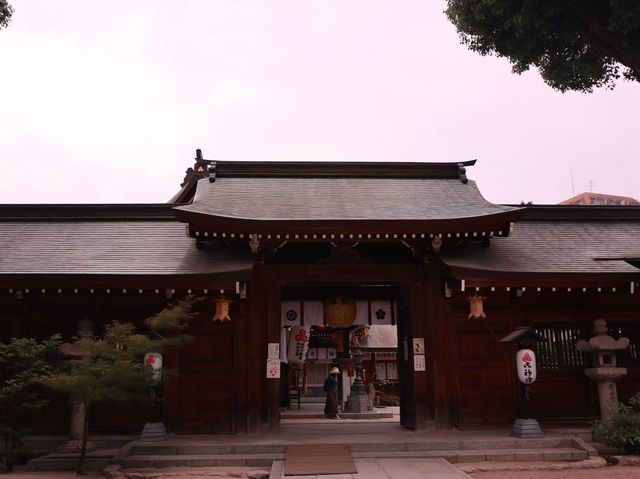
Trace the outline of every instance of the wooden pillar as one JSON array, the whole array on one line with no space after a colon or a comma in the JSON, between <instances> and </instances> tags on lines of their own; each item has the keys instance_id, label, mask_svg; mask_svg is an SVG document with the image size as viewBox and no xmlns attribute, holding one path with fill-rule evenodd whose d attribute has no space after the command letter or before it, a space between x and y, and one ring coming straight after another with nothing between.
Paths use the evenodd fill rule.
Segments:
<instances>
[{"instance_id":1,"label":"wooden pillar","mask_svg":"<svg viewBox=\"0 0 640 479\"><path fill-rule=\"evenodd\" d=\"M247 361L248 357L246 349L248 344L248 300L240 300L238 304L236 317L231 318L235 321L234 340L234 375L235 379L234 384L234 405L233 410L235 425L235 431L240 433L247 432L247 418L248 398L247 394L248 372L249 369Z\"/></svg>"},{"instance_id":2,"label":"wooden pillar","mask_svg":"<svg viewBox=\"0 0 640 479\"><path fill-rule=\"evenodd\" d=\"M411 350L410 357L410 361L413 362L413 339L418 338L422 338L426 342L428 338L428 321L429 323L427 284L421 282L417 282L410 285L411 303L411 343L407 345ZM415 404L415 428L419 430L426 428L426 421L430 418L428 390L427 385L429 372L431 368L427 366L426 371L413 371L413 392ZM413 364L410 364L410 368L413 369ZM427 353L426 358L430 358Z\"/></svg>"},{"instance_id":3,"label":"wooden pillar","mask_svg":"<svg viewBox=\"0 0 640 479\"><path fill-rule=\"evenodd\" d=\"M280 421L280 408L281 382L280 378L266 379L266 369L267 349L268 343L280 343L280 285L270 273L265 288L267 292L265 317L266 327L266 338L263 343L262 364L262 380L266 382L266 389L267 393L265 405L266 407L266 422L269 430L273 430L279 427Z\"/></svg>"},{"instance_id":4,"label":"wooden pillar","mask_svg":"<svg viewBox=\"0 0 640 479\"><path fill-rule=\"evenodd\" d=\"M431 368L434 406L435 425L437 429L449 429L452 424L452 406L453 398L451 394L455 371L455 350L456 334L455 325L445 317L443 309L443 294L440 274L438 268L434 265L435 261L431 261L430 274L430 281L428 285L428 296L430 322L431 354L430 359L432 364Z\"/></svg>"},{"instance_id":5,"label":"wooden pillar","mask_svg":"<svg viewBox=\"0 0 640 479\"><path fill-rule=\"evenodd\" d=\"M263 401L263 384L264 372L262 367L263 363L261 359L261 346L266 335L262 330L266 323L264 316L264 291L262 265L255 264L248 285L248 305L246 347L246 364L247 370L245 388L247 400L246 407L246 432L255 433L259 431L261 411L261 405Z\"/></svg>"}]
</instances>

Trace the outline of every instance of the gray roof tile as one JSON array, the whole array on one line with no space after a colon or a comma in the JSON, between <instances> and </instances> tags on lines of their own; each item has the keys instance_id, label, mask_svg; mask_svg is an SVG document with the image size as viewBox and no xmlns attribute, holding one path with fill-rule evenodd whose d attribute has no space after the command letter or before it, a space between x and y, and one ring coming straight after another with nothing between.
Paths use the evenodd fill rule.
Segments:
<instances>
[{"instance_id":1,"label":"gray roof tile","mask_svg":"<svg viewBox=\"0 0 640 479\"><path fill-rule=\"evenodd\" d=\"M223 246L217 249L198 249L194 240L186 237L184 224L174 221L97 221L12 221L0 222L0 275L36 274L125 275L176 275L213 274L247 272L252 268L252 257L249 252L235 251Z\"/></svg>"},{"instance_id":2,"label":"gray roof tile","mask_svg":"<svg viewBox=\"0 0 640 479\"><path fill-rule=\"evenodd\" d=\"M457 179L404 178L220 178L212 183L207 179L199 180L194 201L191 205L179 206L178 210L228 218L264 220L435 220L479 217L514 211L518 209L492 204L484 199L473 181L464 183Z\"/></svg>"},{"instance_id":3,"label":"gray roof tile","mask_svg":"<svg viewBox=\"0 0 640 479\"><path fill-rule=\"evenodd\" d=\"M640 270L629 264L623 259L640 258L640 221L522 221L515 223L511 236L504 238L493 238L489 247L470 247L447 250L442 250L441 257L446 264L453 267L485 271L508 272L555 273L636 273L640 274Z\"/></svg>"}]
</instances>

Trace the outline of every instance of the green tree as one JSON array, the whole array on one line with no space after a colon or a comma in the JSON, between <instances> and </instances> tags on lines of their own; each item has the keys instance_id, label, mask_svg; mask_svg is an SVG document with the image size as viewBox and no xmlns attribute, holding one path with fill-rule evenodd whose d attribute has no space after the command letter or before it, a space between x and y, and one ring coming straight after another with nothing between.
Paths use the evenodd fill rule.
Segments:
<instances>
[{"instance_id":1,"label":"green tree","mask_svg":"<svg viewBox=\"0 0 640 479\"><path fill-rule=\"evenodd\" d=\"M22 446L22 440L30 431L25 425L32 421L33 416L43 409L49 402L41 396L42 386L47 377L53 370L53 363L61 341L59 336L55 336L47 340L40 342L30 338L13 338L7 343L0 343L0 432L4 440L4 450L1 458L9 472L16 462Z\"/></svg>"},{"instance_id":2,"label":"green tree","mask_svg":"<svg viewBox=\"0 0 640 479\"><path fill-rule=\"evenodd\" d=\"M460 34L462 43L472 50L484 55L493 54L510 59L513 72L519 74L534 66L538 68L544 81L555 89L564 92L568 90L591 92L594 87L614 88L616 80L622 76L630 81L640 81L640 3L636 0L449 0L445 12Z\"/></svg>"},{"instance_id":3,"label":"green tree","mask_svg":"<svg viewBox=\"0 0 640 479\"><path fill-rule=\"evenodd\" d=\"M150 331L146 333L139 333L133 324L114 321L106 326L102 338L85 338L78 341L86 353L82 357L67 360L59 371L47 379L47 384L54 390L65 394L72 403L83 403L85 412L81 451L76 471L81 474L87 447L88 431L88 419L92 405L101 402L131 403L148 401L156 380L152 368L143 363L144 354L152 352L164 352L168 347L182 344L188 338L183 333L194 314L192 310L195 300L190 298L167 308L145 321ZM171 371L164 369L162 373L162 379L166 380Z\"/></svg>"},{"instance_id":4,"label":"green tree","mask_svg":"<svg viewBox=\"0 0 640 479\"><path fill-rule=\"evenodd\" d=\"M11 5L5 0L0 0L0 29L7 27L9 23L13 13L13 9Z\"/></svg>"},{"instance_id":5,"label":"green tree","mask_svg":"<svg viewBox=\"0 0 640 479\"><path fill-rule=\"evenodd\" d=\"M640 393L637 393L629 400L628 404L620 403L617 404L617 410L610 421L599 420L595 422L592 431L594 438L620 450L630 454L640 454Z\"/></svg>"}]
</instances>

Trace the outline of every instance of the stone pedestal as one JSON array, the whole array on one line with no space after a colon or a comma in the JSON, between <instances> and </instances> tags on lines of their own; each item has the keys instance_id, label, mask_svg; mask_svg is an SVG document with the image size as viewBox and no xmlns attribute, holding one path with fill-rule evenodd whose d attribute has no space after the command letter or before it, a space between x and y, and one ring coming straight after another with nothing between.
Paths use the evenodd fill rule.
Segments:
<instances>
[{"instance_id":1,"label":"stone pedestal","mask_svg":"<svg viewBox=\"0 0 640 479\"><path fill-rule=\"evenodd\" d=\"M346 406L346 411L352 413L360 413L373 411L373 405L368 395L359 395L351 394L348 398Z\"/></svg>"},{"instance_id":2,"label":"stone pedestal","mask_svg":"<svg viewBox=\"0 0 640 479\"><path fill-rule=\"evenodd\" d=\"M599 368L591 368L585 370L585 374L592 380L597 381L597 385L601 414L601 419L605 421L610 421L615 413L618 409L618 404L617 387L614 381L627 374L626 368L608 367L601 367Z\"/></svg>"},{"instance_id":3,"label":"stone pedestal","mask_svg":"<svg viewBox=\"0 0 640 479\"><path fill-rule=\"evenodd\" d=\"M70 440L63 444L58 450L62 452L79 452L82 448L86 411L85 404L81 402L73 403L71 409L70 432ZM89 451L95 448L95 444L91 441L87 441L86 450Z\"/></svg>"},{"instance_id":4,"label":"stone pedestal","mask_svg":"<svg viewBox=\"0 0 640 479\"><path fill-rule=\"evenodd\" d=\"M82 440L84 431L85 419L86 413L85 404L81 402L73 403L71 410L70 430L70 434L71 440Z\"/></svg>"},{"instance_id":5,"label":"stone pedestal","mask_svg":"<svg viewBox=\"0 0 640 479\"><path fill-rule=\"evenodd\" d=\"M543 437L543 433L539 425L537 420L533 419L516 419L512 428L511 435L522 439L539 438Z\"/></svg>"}]
</instances>

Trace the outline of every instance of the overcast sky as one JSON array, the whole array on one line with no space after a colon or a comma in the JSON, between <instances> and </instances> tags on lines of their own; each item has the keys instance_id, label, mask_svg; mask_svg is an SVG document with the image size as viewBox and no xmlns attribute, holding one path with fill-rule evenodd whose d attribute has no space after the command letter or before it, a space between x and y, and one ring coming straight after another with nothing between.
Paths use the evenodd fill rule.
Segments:
<instances>
[{"instance_id":1,"label":"overcast sky","mask_svg":"<svg viewBox=\"0 0 640 479\"><path fill-rule=\"evenodd\" d=\"M489 201L503 203L556 203L573 195L571 171L576 194L593 188L596 192L640 197L640 83L621 82L614 91L560 94L544 84L535 70L521 76L512 74L507 60L482 57L461 46L456 32L443 13L445 1L312 1L10 0L16 12L9 27L0 31L0 203L164 203L178 190L186 168L192 166L196 147L209 159L258 160L330 160L455 162L478 158L478 164L467 171Z\"/></svg>"}]
</instances>

